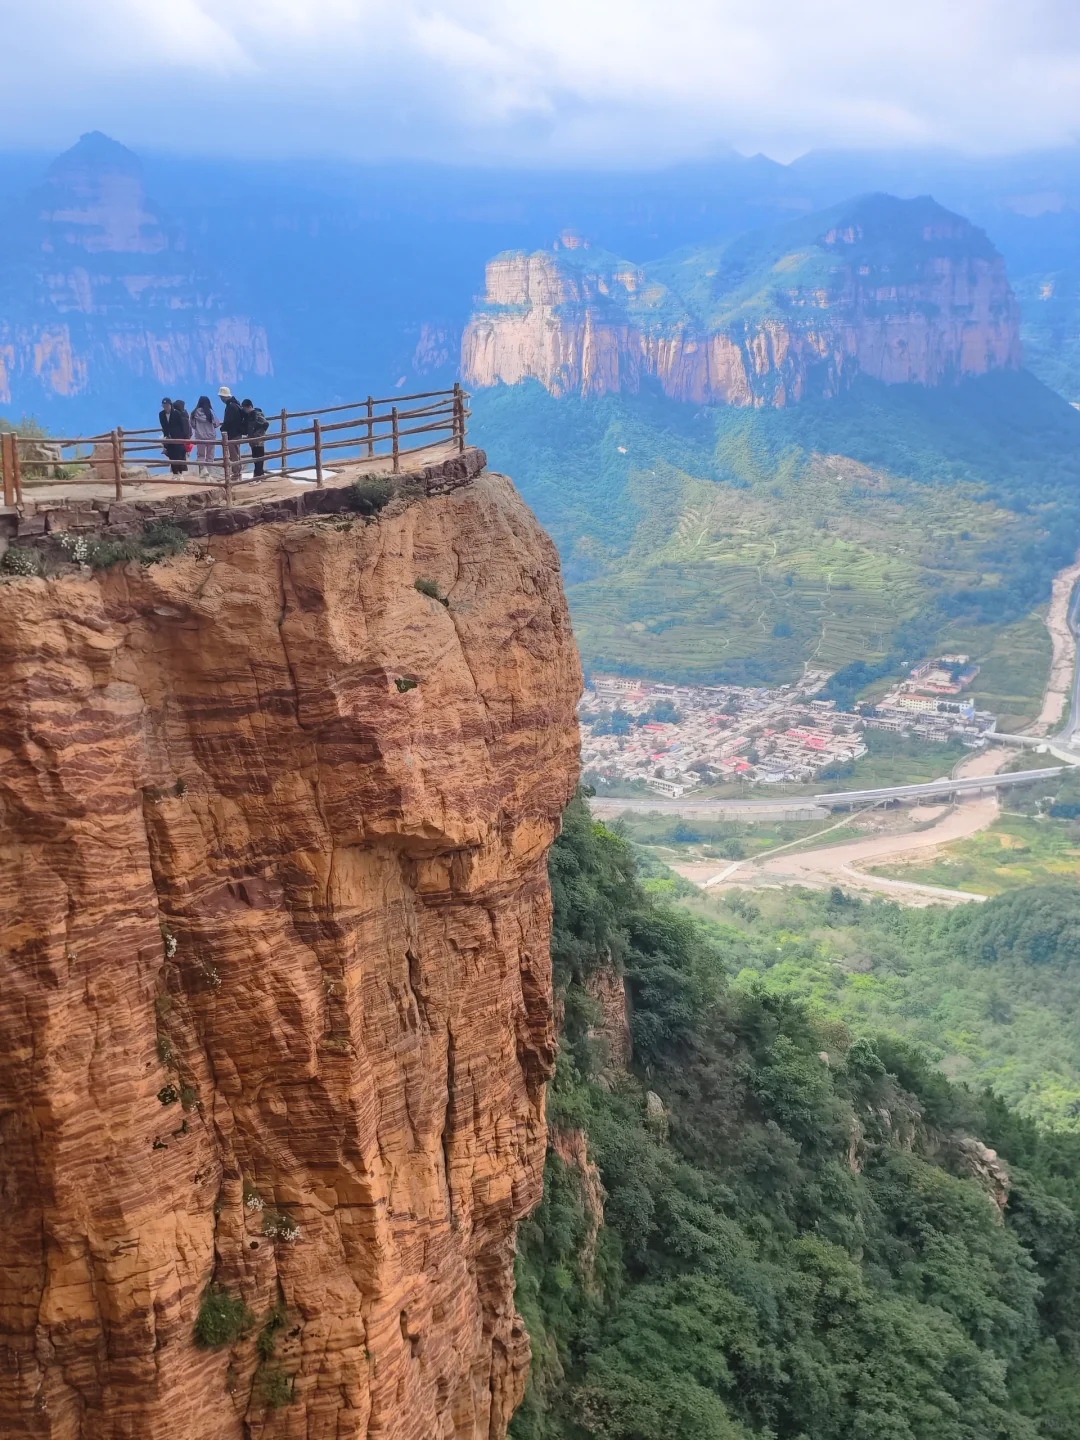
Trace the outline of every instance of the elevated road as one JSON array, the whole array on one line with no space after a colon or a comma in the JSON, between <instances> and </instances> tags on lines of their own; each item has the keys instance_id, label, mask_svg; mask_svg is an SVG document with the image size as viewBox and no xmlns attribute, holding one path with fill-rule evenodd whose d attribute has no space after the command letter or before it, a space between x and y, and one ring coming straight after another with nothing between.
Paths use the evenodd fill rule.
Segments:
<instances>
[{"instance_id":1,"label":"elevated road","mask_svg":"<svg viewBox=\"0 0 1080 1440\"><path fill-rule=\"evenodd\" d=\"M678 800L640 797L631 798L595 797L590 806L598 818L613 818L625 812L679 815L687 818L800 819L819 818L831 809L854 805L864 806L896 800L942 797L1002 789L1057 777L1065 767L1054 766L1007 774L991 774L941 778L934 781L857 790L825 793L801 797L736 800L697 798L692 793Z\"/></svg>"},{"instance_id":2,"label":"elevated road","mask_svg":"<svg viewBox=\"0 0 1080 1440\"><path fill-rule=\"evenodd\" d=\"M1012 773L954 777L943 777L934 781L861 790L817 794L812 797L813 803L826 808L883 801L954 795L1009 787L1053 778L1061 774L1065 766L1055 766Z\"/></svg>"}]
</instances>

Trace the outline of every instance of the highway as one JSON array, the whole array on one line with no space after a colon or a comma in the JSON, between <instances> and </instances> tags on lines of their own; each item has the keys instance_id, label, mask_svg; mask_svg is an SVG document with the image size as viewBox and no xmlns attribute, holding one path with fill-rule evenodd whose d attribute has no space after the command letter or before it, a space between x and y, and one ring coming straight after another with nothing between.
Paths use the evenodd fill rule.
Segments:
<instances>
[{"instance_id":1,"label":"highway","mask_svg":"<svg viewBox=\"0 0 1080 1440\"><path fill-rule=\"evenodd\" d=\"M1007 774L995 774L954 778L944 777L934 781L862 790L819 794L812 797L813 803L830 809L836 806L898 799L941 796L1008 787L1056 777L1062 773L1064 766L1055 766Z\"/></svg>"},{"instance_id":2,"label":"highway","mask_svg":"<svg viewBox=\"0 0 1080 1440\"><path fill-rule=\"evenodd\" d=\"M1070 710L1065 724L1055 738L1061 743L1068 745L1072 742L1080 725L1080 618L1080 582L1074 588L1068 614L1068 625L1076 641L1077 649L1074 671Z\"/></svg>"},{"instance_id":3,"label":"highway","mask_svg":"<svg viewBox=\"0 0 1080 1440\"><path fill-rule=\"evenodd\" d=\"M734 819L736 810L749 820L756 813L762 818L809 818L826 810L855 804L864 805L888 801L969 793L1026 784L1059 776L1064 766L1054 766L1007 774L991 774L955 778L943 777L934 781L868 789L826 793L783 800L777 798L733 801L729 800L687 797L678 800L638 797L623 800L612 797L597 797L591 802L594 813L601 818L610 818L624 812L668 814L705 819L710 812L730 812ZM805 813L785 815L785 811Z\"/></svg>"}]
</instances>

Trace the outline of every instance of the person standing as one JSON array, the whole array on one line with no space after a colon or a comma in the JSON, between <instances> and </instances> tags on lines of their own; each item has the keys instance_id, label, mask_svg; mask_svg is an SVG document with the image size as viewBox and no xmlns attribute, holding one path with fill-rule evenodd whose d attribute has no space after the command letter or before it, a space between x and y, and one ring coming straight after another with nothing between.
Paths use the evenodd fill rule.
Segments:
<instances>
[{"instance_id":1,"label":"person standing","mask_svg":"<svg viewBox=\"0 0 1080 1440\"><path fill-rule=\"evenodd\" d=\"M240 441L244 434L245 420L241 406L227 386L221 386L218 393L224 404L224 413L220 428L227 442L223 447L227 452L228 477L239 479Z\"/></svg>"},{"instance_id":2,"label":"person standing","mask_svg":"<svg viewBox=\"0 0 1080 1440\"><path fill-rule=\"evenodd\" d=\"M191 441L191 422L183 400L173 400L169 412L167 434L170 440L182 442ZM186 443L166 444L165 449L169 459L171 472L175 475L186 473L188 448Z\"/></svg>"},{"instance_id":3,"label":"person standing","mask_svg":"<svg viewBox=\"0 0 1080 1440\"><path fill-rule=\"evenodd\" d=\"M244 418L244 436L249 439L249 446L254 466L254 478L259 479L264 478L265 445L262 440L269 428L269 423L263 411L254 405L250 399L243 399L241 407Z\"/></svg>"},{"instance_id":4,"label":"person standing","mask_svg":"<svg viewBox=\"0 0 1080 1440\"><path fill-rule=\"evenodd\" d=\"M213 410L210 398L204 395L199 397L197 405L191 415L192 434L197 444L197 456L198 472L201 477L210 475L210 467L213 461L219 423Z\"/></svg>"}]
</instances>

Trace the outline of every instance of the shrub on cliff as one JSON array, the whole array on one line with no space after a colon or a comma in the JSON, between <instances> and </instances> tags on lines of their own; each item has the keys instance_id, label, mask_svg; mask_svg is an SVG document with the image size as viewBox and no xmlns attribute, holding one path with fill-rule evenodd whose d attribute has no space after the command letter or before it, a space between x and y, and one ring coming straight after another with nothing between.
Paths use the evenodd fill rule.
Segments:
<instances>
[{"instance_id":1,"label":"shrub on cliff","mask_svg":"<svg viewBox=\"0 0 1080 1440\"><path fill-rule=\"evenodd\" d=\"M222 1289L212 1286L205 1293L201 1304L194 1331L197 1344L205 1348L218 1348L232 1344L246 1333L254 1322L255 1316L241 1297L233 1295Z\"/></svg>"},{"instance_id":2,"label":"shrub on cliff","mask_svg":"<svg viewBox=\"0 0 1080 1440\"><path fill-rule=\"evenodd\" d=\"M374 515L383 509L394 496L394 482L390 476L380 475L362 476L349 485L348 508L362 515Z\"/></svg>"}]
</instances>

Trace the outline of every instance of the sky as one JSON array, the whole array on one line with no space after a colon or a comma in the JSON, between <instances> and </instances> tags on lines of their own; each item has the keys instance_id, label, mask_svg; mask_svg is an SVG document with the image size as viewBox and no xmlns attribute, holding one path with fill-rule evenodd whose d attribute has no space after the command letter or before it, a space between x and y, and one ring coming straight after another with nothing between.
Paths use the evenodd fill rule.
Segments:
<instances>
[{"instance_id":1,"label":"sky","mask_svg":"<svg viewBox=\"0 0 1080 1440\"><path fill-rule=\"evenodd\" d=\"M1069 144L1080 134L1080 7L1075 0L546 0L175 0L4 0L4 81L0 89L0 147L65 148L83 131L99 129L138 149L243 156L407 157L470 162L628 166L707 158L729 147L786 161L812 148L943 147L987 155Z\"/></svg>"}]
</instances>

